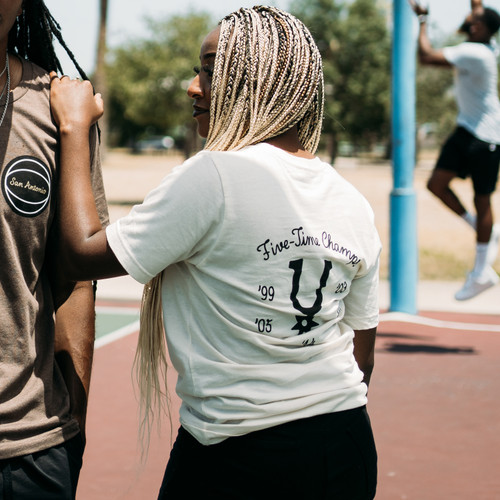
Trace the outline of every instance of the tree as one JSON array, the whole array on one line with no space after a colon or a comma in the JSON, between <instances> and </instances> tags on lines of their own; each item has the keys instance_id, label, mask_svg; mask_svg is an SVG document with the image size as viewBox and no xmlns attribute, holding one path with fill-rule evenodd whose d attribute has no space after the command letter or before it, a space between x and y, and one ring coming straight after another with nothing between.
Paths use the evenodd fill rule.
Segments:
<instances>
[{"instance_id":1,"label":"tree","mask_svg":"<svg viewBox=\"0 0 500 500\"><path fill-rule=\"evenodd\" d=\"M100 0L100 10L98 36L97 51L97 61L94 81L97 92L100 92L104 100L104 104L106 108L104 118L100 123L101 133L101 155L105 155L107 147L107 132L108 128L106 119L108 106L106 73L105 64L105 60L107 49L107 24L108 2L107 0Z\"/></svg>"},{"instance_id":2,"label":"tree","mask_svg":"<svg viewBox=\"0 0 500 500\"><path fill-rule=\"evenodd\" d=\"M325 109L324 134L327 140L327 148L333 162L336 155L337 145L340 140L347 140L355 145L358 149L370 147L379 140L388 141L390 125L390 39L385 14L375 0L356 0L352 2L344 2L332 0L296 0L292 5L292 10L310 29L322 54L324 67L326 100Z\"/></svg>"},{"instance_id":3,"label":"tree","mask_svg":"<svg viewBox=\"0 0 500 500\"><path fill-rule=\"evenodd\" d=\"M208 14L198 13L185 16L175 16L167 20L159 21L149 19L147 23L151 36L146 39L133 40L111 52L111 61L108 66L109 90L112 108L111 113L115 142L123 144L136 139L146 130L151 133L172 135L179 142L187 135L189 145L196 135L191 105L186 94L187 86L194 76L193 69L199 59L199 52L202 41L213 25Z\"/></svg>"},{"instance_id":4,"label":"tree","mask_svg":"<svg viewBox=\"0 0 500 500\"><path fill-rule=\"evenodd\" d=\"M446 137L450 134L454 127L457 113L457 108L453 93L453 72L448 68L431 67L427 66L419 65L417 72L417 104L416 108L417 120L417 129L428 124L431 128L434 138L437 143L442 143Z\"/></svg>"},{"instance_id":5,"label":"tree","mask_svg":"<svg viewBox=\"0 0 500 500\"><path fill-rule=\"evenodd\" d=\"M390 131L391 41L384 12L379 8L374 0L355 0L348 8L347 18L341 25L342 43L336 55L339 75L335 96L342 104L341 122L345 128L345 136L359 149L369 149L376 143L389 141Z\"/></svg>"},{"instance_id":6,"label":"tree","mask_svg":"<svg viewBox=\"0 0 500 500\"><path fill-rule=\"evenodd\" d=\"M325 84L325 111L323 127L323 136L327 140L326 148L333 162L337 152L338 136L343 131L339 121L341 113L341 104L336 98L336 83L339 79L339 74L334 55L338 52L340 45L341 33L340 29L342 6L333 0L295 0L292 4L291 10L309 29L322 55Z\"/></svg>"}]
</instances>

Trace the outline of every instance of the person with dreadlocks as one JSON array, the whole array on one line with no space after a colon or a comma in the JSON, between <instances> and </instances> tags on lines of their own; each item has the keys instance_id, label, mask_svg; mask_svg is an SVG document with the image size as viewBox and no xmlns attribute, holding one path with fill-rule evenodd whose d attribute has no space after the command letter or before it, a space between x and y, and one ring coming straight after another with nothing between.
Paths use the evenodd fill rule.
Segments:
<instances>
[{"instance_id":1,"label":"person with dreadlocks","mask_svg":"<svg viewBox=\"0 0 500 500\"><path fill-rule=\"evenodd\" d=\"M65 44L59 27L42 0L0 0L0 146L1 164L0 227L0 281L0 498L18 500L74 499L82 459L87 399L94 339L94 296L91 282L72 282L67 279L59 265L58 232L55 215L58 202L56 189L59 176L59 152L58 131L50 112L50 70L63 71L54 50L53 39L57 38L72 59L82 78L86 77ZM91 130L92 182L96 202L103 224L108 223L98 151L98 136L95 125Z\"/></svg>"},{"instance_id":2,"label":"person with dreadlocks","mask_svg":"<svg viewBox=\"0 0 500 500\"><path fill-rule=\"evenodd\" d=\"M375 334L378 321L378 267L381 245L369 203L329 165L315 155L320 137L323 109L323 73L320 53L308 29L295 17L275 7L243 8L226 17L201 45L200 64L188 89L201 137L206 137L205 149L175 169L128 215L102 230L92 199L88 175L88 127L102 114L102 97L93 95L90 84L54 75L51 94L53 112L61 133L61 228L68 274L79 279L112 277L128 273L140 282L146 283L136 361L145 412L145 433L149 436L152 412L167 401L163 387L166 373L165 329L169 355L178 374L177 391L182 401L179 430L158 497L167 499L192 498L245 499L267 498L368 500L374 498L376 487L376 450L367 411L367 388L373 367Z\"/></svg>"}]
</instances>

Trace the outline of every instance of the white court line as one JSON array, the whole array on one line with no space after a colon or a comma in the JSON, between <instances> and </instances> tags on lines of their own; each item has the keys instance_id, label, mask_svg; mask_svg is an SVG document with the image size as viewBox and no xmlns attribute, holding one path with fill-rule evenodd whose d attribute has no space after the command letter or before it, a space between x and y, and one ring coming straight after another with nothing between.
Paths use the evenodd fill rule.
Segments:
<instances>
[{"instance_id":1,"label":"white court line","mask_svg":"<svg viewBox=\"0 0 500 500\"><path fill-rule=\"evenodd\" d=\"M96 339L94 344L94 348L97 349L127 336L138 331L140 323L139 320L133 322ZM95 306L96 313L117 314L135 316L140 312L139 308L113 306L110 307L105 306Z\"/></svg>"},{"instance_id":2,"label":"white court line","mask_svg":"<svg viewBox=\"0 0 500 500\"><path fill-rule=\"evenodd\" d=\"M500 332L500 325L480 324L448 321L440 320L419 316L398 312L389 312L387 313L380 314L380 322L389 321L403 322L417 324L439 328L471 331Z\"/></svg>"},{"instance_id":3,"label":"white court line","mask_svg":"<svg viewBox=\"0 0 500 500\"><path fill-rule=\"evenodd\" d=\"M500 332L500 325L479 324L447 321L419 316L398 312L389 312L380 314L380 322L390 322L390 321L416 324L438 328L447 329L452 329L466 331ZM95 349L97 349L138 331L140 324L139 320L132 323L103 336L99 338L95 341ZM113 312L122 313L126 308L111 308L101 307L95 309L104 312ZM134 314L138 313L135 310Z\"/></svg>"},{"instance_id":4,"label":"white court line","mask_svg":"<svg viewBox=\"0 0 500 500\"><path fill-rule=\"evenodd\" d=\"M94 346L96 350L97 349L122 338L138 331L140 323L139 320L134 322L99 338L95 342Z\"/></svg>"},{"instance_id":5,"label":"white court line","mask_svg":"<svg viewBox=\"0 0 500 500\"><path fill-rule=\"evenodd\" d=\"M109 313L113 314L132 315L136 315L140 312L140 308L136 307L131 307L109 306L96 306L95 309L96 313Z\"/></svg>"}]
</instances>

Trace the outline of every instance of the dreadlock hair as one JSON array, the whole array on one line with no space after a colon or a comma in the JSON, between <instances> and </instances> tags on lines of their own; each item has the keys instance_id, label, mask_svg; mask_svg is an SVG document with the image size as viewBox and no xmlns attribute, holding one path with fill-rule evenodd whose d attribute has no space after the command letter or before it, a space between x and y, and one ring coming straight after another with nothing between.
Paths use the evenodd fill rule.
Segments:
<instances>
[{"instance_id":1,"label":"dreadlock hair","mask_svg":"<svg viewBox=\"0 0 500 500\"><path fill-rule=\"evenodd\" d=\"M78 63L75 57L66 44L61 33L61 28L46 6L43 0L24 0L22 12L9 32L8 45L9 51L38 65L47 71L64 72L54 50L53 41L55 37L71 59L81 78L87 80L89 79Z\"/></svg>"},{"instance_id":2,"label":"dreadlock hair","mask_svg":"<svg viewBox=\"0 0 500 500\"><path fill-rule=\"evenodd\" d=\"M220 35L214 65L211 90L210 125L205 149L215 151L237 150L278 136L297 125L299 138L303 147L312 153L316 151L319 141L322 123L324 101L322 61L319 51L308 29L295 17L279 9L272 7L257 6L252 8L243 8L224 18L220 24ZM167 359L161 302L162 272L145 285L142 301L139 338L134 363L135 373L140 395L140 435L143 445L148 446L152 422L157 411L166 410L170 419L170 403L167 387Z\"/></svg>"}]
</instances>

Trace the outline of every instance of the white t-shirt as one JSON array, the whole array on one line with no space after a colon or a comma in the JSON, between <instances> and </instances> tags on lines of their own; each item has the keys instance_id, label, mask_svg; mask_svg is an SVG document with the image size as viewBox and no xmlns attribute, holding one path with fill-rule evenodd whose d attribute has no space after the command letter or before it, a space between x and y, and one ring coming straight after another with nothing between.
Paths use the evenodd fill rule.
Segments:
<instances>
[{"instance_id":1,"label":"white t-shirt","mask_svg":"<svg viewBox=\"0 0 500 500\"><path fill-rule=\"evenodd\" d=\"M201 152L177 168L127 216L108 227L107 234L110 246L125 269L138 281L145 283L163 270L162 300L169 355L178 375L177 392L182 400L180 419L183 426L203 444L213 444L225 439L300 418L359 407L366 403L366 387L353 355L353 330L373 329L378 323L378 266L381 243L373 223L373 213L366 200L329 165L317 159L308 160L296 157L263 142L236 152Z\"/></svg>"},{"instance_id":2,"label":"white t-shirt","mask_svg":"<svg viewBox=\"0 0 500 500\"><path fill-rule=\"evenodd\" d=\"M465 42L453 47L447 47L443 49L443 55L449 63L456 67L456 96L459 113L457 119L457 124L465 128L476 137L483 141L495 144L500 144L500 103L498 97L497 81L498 77L496 49L492 46L480 43Z\"/></svg>"}]
</instances>

